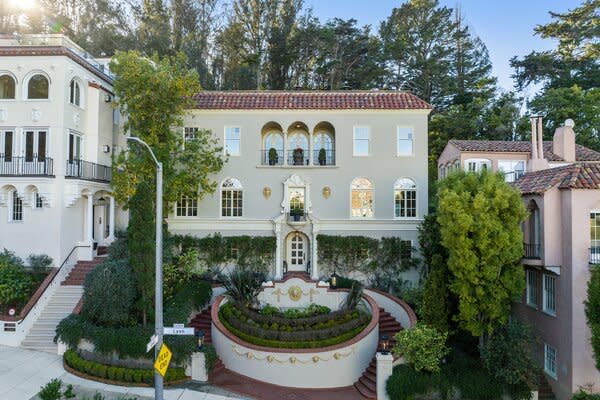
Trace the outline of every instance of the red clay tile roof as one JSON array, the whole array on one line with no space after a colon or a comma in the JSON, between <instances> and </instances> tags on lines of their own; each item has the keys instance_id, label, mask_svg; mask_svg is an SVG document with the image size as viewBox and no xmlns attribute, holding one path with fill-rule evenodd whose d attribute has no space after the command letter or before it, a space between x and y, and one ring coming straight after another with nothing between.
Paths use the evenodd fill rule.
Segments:
<instances>
[{"instance_id":1,"label":"red clay tile roof","mask_svg":"<svg viewBox=\"0 0 600 400\"><path fill-rule=\"evenodd\" d=\"M465 152L500 152L531 153L531 142L527 141L501 141L479 140L459 140L453 139L448 142L452 144L459 150ZM600 153L580 145L576 144L576 161L600 161ZM565 161L560 157L553 153L553 142L549 141L544 141L544 157L550 161Z\"/></svg>"},{"instance_id":2,"label":"red clay tile roof","mask_svg":"<svg viewBox=\"0 0 600 400\"><path fill-rule=\"evenodd\" d=\"M420 109L429 110L432 106L411 93L405 92L393 91L203 91L193 96L197 109L224 110L254 110L258 109L267 110L336 110L340 109L355 110L365 109L382 110L416 110Z\"/></svg>"},{"instance_id":3,"label":"red clay tile roof","mask_svg":"<svg viewBox=\"0 0 600 400\"><path fill-rule=\"evenodd\" d=\"M53 56L66 56L74 61L92 73L109 83L112 83L113 78L93 66L86 60L68 48L63 46L0 46L0 57L5 56L40 56L44 57Z\"/></svg>"},{"instance_id":4,"label":"red clay tile roof","mask_svg":"<svg viewBox=\"0 0 600 400\"><path fill-rule=\"evenodd\" d=\"M553 187L558 186L559 189L600 189L600 164L592 163L579 163L565 166L527 173L513 183L514 187L520 190L522 194L542 194Z\"/></svg>"}]
</instances>

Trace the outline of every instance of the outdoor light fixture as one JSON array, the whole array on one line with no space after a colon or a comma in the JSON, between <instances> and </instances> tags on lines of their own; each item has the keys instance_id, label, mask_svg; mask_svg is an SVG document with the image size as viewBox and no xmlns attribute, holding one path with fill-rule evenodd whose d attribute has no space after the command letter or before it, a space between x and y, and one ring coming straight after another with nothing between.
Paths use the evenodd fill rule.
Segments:
<instances>
[{"instance_id":1,"label":"outdoor light fixture","mask_svg":"<svg viewBox=\"0 0 600 400\"><path fill-rule=\"evenodd\" d=\"M332 275L331 274L330 284L331 288L336 289L337 287L337 280L338 276L335 271L334 271Z\"/></svg>"},{"instance_id":2,"label":"outdoor light fixture","mask_svg":"<svg viewBox=\"0 0 600 400\"><path fill-rule=\"evenodd\" d=\"M330 197L331 193L331 188L329 186L325 186L322 190L322 194L325 199L328 199Z\"/></svg>"},{"instance_id":3,"label":"outdoor light fixture","mask_svg":"<svg viewBox=\"0 0 600 400\"><path fill-rule=\"evenodd\" d=\"M389 336L385 334L381 336L381 349L382 349L381 353L385 355L389 354Z\"/></svg>"},{"instance_id":4,"label":"outdoor light fixture","mask_svg":"<svg viewBox=\"0 0 600 400\"><path fill-rule=\"evenodd\" d=\"M11 316L11 317L15 315L16 313L16 309L14 308L10 308L8 311L9 316Z\"/></svg>"},{"instance_id":5,"label":"outdoor light fixture","mask_svg":"<svg viewBox=\"0 0 600 400\"><path fill-rule=\"evenodd\" d=\"M270 198L272 191L270 187L264 187L263 190L263 195L265 198L266 199Z\"/></svg>"},{"instance_id":6,"label":"outdoor light fixture","mask_svg":"<svg viewBox=\"0 0 600 400\"><path fill-rule=\"evenodd\" d=\"M110 151L110 146L108 145L104 145L103 148L103 152L105 153L109 153Z\"/></svg>"},{"instance_id":7,"label":"outdoor light fixture","mask_svg":"<svg viewBox=\"0 0 600 400\"><path fill-rule=\"evenodd\" d=\"M205 334L203 330L200 330L196 332L197 344L197 349L200 350L204 347L203 346L205 338Z\"/></svg>"}]
</instances>

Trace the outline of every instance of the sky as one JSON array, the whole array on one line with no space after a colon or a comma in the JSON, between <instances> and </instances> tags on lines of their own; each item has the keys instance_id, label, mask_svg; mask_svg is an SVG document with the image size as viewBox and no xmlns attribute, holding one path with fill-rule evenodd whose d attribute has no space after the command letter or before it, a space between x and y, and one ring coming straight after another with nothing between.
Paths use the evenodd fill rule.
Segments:
<instances>
[{"instance_id":1,"label":"sky","mask_svg":"<svg viewBox=\"0 0 600 400\"><path fill-rule=\"evenodd\" d=\"M493 74L499 78L499 86L509 91L513 89L512 71L508 61L514 56L523 56L534 50L539 51L554 48L554 42L534 35L534 26L551 21L548 11L564 12L581 4L583 0L440 0L440 4L453 8L460 4L465 20L474 33L478 35L487 46L493 66ZM393 8L398 7L405 0L305 0L307 4L322 21L336 17L345 19L354 18L362 25L371 25L374 31L378 30L380 22L389 16Z\"/></svg>"}]
</instances>

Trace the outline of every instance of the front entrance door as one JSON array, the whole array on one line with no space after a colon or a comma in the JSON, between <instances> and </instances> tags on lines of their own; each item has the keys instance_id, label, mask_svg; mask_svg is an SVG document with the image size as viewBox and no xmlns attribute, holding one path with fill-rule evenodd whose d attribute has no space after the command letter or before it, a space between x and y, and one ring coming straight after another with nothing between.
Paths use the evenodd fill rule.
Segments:
<instances>
[{"instance_id":1,"label":"front entrance door","mask_svg":"<svg viewBox=\"0 0 600 400\"><path fill-rule=\"evenodd\" d=\"M308 245L306 237L302 233L295 232L290 235L288 241L288 258L287 256L288 264L288 271L306 271L307 254L308 250Z\"/></svg>"}]
</instances>

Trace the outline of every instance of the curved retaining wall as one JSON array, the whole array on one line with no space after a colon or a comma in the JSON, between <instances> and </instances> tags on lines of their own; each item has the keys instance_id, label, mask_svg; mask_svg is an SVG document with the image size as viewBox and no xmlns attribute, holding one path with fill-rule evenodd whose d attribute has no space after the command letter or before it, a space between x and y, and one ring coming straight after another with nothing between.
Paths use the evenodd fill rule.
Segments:
<instances>
[{"instance_id":1,"label":"curved retaining wall","mask_svg":"<svg viewBox=\"0 0 600 400\"><path fill-rule=\"evenodd\" d=\"M375 301L367 295L363 295L368 307L372 313L372 319L367 328L353 339L338 345L317 349L277 349L249 344L236 337L223 326L218 317L220 306L227 301L223 296L219 296L212 305L211 313L212 321L212 341L220 358L228 369L257 380L281 386L301 388L329 388L349 386L356 382L370 363L378 345L378 330L379 310Z\"/></svg>"},{"instance_id":2,"label":"curved retaining wall","mask_svg":"<svg viewBox=\"0 0 600 400\"><path fill-rule=\"evenodd\" d=\"M414 327L417 322L417 318L411 307L403 301L385 292L371 288L365 288L363 292L375 300L378 306L384 309L392 315L405 329Z\"/></svg>"}]
</instances>

